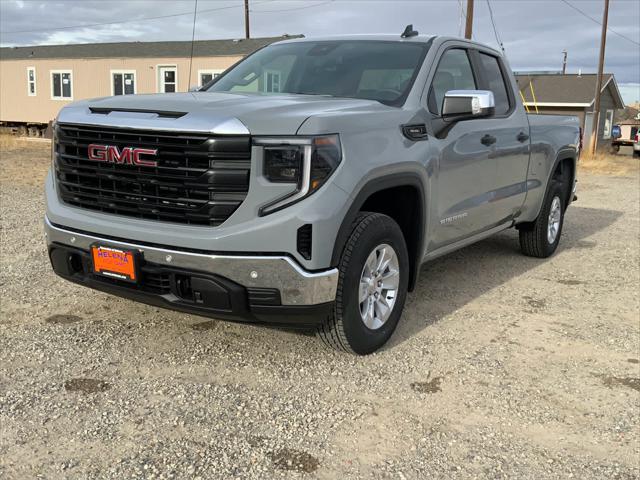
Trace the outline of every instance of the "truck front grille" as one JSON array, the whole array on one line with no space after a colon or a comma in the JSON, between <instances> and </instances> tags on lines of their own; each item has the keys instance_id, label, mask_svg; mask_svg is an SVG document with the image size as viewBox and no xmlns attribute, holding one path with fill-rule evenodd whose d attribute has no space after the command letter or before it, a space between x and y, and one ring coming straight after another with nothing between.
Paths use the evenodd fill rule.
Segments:
<instances>
[{"instance_id":1,"label":"truck front grille","mask_svg":"<svg viewBox=\"0 0 640 480\"><path fill-rule=\"evenodd\" d=\"M248 191L251 154L250 136L219 136L206 134L145 131L79 125L57 124L54 156L56 180L60 198L66 204L85 209L137 218L194 225L219 226L243 203ZM88 148L90 144L116 146L119 152L129 147L157 150L157 167L133 165L129 163L89 160Z\"/></svg>"}]
</instances>

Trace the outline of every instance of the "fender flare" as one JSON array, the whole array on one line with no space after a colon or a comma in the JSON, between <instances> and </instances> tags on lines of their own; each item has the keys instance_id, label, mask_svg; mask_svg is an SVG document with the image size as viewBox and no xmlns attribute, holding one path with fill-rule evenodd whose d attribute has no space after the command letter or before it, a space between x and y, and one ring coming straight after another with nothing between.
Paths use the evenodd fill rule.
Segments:
<instances>
[{"instance_id":1,"label":"fender flare","mask_svg":"<svg viewBox=\"0 0 640 480\"><path fill-rule=\"evenodd\" d=\"M541 209L547 194L551 186L551 181L554 173L559 163L568 159L573 161L573 174L569 184L569 188L567 202L565 208L566 209L572 201L571 188L577 175L577 157L578 153L573 147L564 147L557 152L555 161L549 171L547 178L547 183L545 189L545 194L541 202L537 212L536 219L540 214Z\"/></svg>"},{"instance_id":2,"label":"fender flare","mask_svg":"<svg viewBox=\"0 0 640 480\"><path fill-rule=\"evenodd\" d=\"M410 272L408 290L412 291L416 283L422 262L426 229L426 192L421 177L416 173L404 172L402 173L393 173L372 179L363 185L355 196L339 228L334 245L331 260L331 267L337 267L352 229L353 222L368 198L377 192L396 187L411 187L416 189L422 201L418 206L418 236L414 253L409 252L413 267Z\"/></svg>"}]
</instances>

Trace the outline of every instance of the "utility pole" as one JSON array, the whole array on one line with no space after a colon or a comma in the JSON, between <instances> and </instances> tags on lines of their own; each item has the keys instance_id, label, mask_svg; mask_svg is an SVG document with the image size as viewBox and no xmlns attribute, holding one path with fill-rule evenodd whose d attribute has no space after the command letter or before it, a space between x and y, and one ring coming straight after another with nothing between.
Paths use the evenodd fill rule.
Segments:
<instances>
[{"instance_id":1,"label":"utility pole","mask_svg":"<svg viewBox=\"0 0 640 480\"><path fill-rule=\"evenodd\" d=\"M563 58L562 71L562 75L565 75L566 73L567 61L568 52L565 50L563 50Z\"/></svg>"},{"instance_id":2,"label":"utility pole","mask_svg":"<svg viewBox=\"0 0 640 480\"><path fill-rule=\"evenodd\" d=\"M466 20L465 37L467 39L471 39L472 37L473 18L474 0L467 0Z\"/></svg>"},{"instance_id":3,"label":"utility pole","mask_svg":"<svg viewBox=\"0 0 640 480\"><path fill-rule=\"evenodd\" d=\"M245 22L245 38L248 39L250 38L250 34L249 15L249 0L244 0L244 4Z\"/></svg>"},{"instance_id":4,"label":"utility pole","mask_svg":"<svg viewBox=\"0 0 640 480\"><path fill-rule=\"evenodd\" d=\"M603 16L601 37L598 72L596 83L595 102L593 116L594 127L592 129L592 133L590 145L590 152L592 156L595 156L597 145L599 132L600 120L601 94L606 44L606 40L609 5L609 0L605 0Z\"/></svg>"}]
</instances>

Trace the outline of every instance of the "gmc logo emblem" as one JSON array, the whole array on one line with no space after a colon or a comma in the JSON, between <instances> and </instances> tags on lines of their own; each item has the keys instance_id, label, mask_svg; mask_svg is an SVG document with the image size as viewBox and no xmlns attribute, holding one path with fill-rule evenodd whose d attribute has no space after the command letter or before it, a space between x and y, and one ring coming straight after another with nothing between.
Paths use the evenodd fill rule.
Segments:
<instances>
[{"instance_id":1,"label":"gmc logo emblem","mask_svg":"<svg viewBox=\"0 0 640 480\"><path fill-rule=\"evenodd\" d=\"M143 158L142 155L153 156L157 156L157 149L152 149L125 147L120 150L117 146L109 145L90 144L88 147L88 159L94 161L107 162L119 164L125 164L138 166L153 167L157 167L157 161Z\"/></svg>"}]
</instances>

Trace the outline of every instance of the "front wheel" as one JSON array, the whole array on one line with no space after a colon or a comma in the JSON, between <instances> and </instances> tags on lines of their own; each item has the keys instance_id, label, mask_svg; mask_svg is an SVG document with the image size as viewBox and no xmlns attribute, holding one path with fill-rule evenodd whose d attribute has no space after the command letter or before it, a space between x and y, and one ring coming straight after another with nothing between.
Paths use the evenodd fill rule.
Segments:
<instances>
[{"instance_id":1,"label":"front wheel","mask_svg":"<svg viewBox=\"0 0 640 480\"><path fill-rule=\"evenodd\" d=\"M400 228L394 220L386 215L375 213L361 213L354 222L352 231L343 251L339 266L339 277L334 312L318 329L318 335L324 343L335 349L362 355L371 353L383 346L395 330L405 302L408 284L409 264L406 243Z\"/></svg>"},{"instance_id":2,"label":"front wheel","mask_svg":"<svg viewBox=\"0 0 640 480\"><path fill-rule=\"evenodd\" d=\"M519 235L521 250L525 255L533 257L544 258L551 256L556 250L560 240L563 225L565 208L564 200L566 196L564 184L558 181L552 180L553 182L546 196L538 218L530 224L519 226Z\"/></svg>"}]
</instances>

